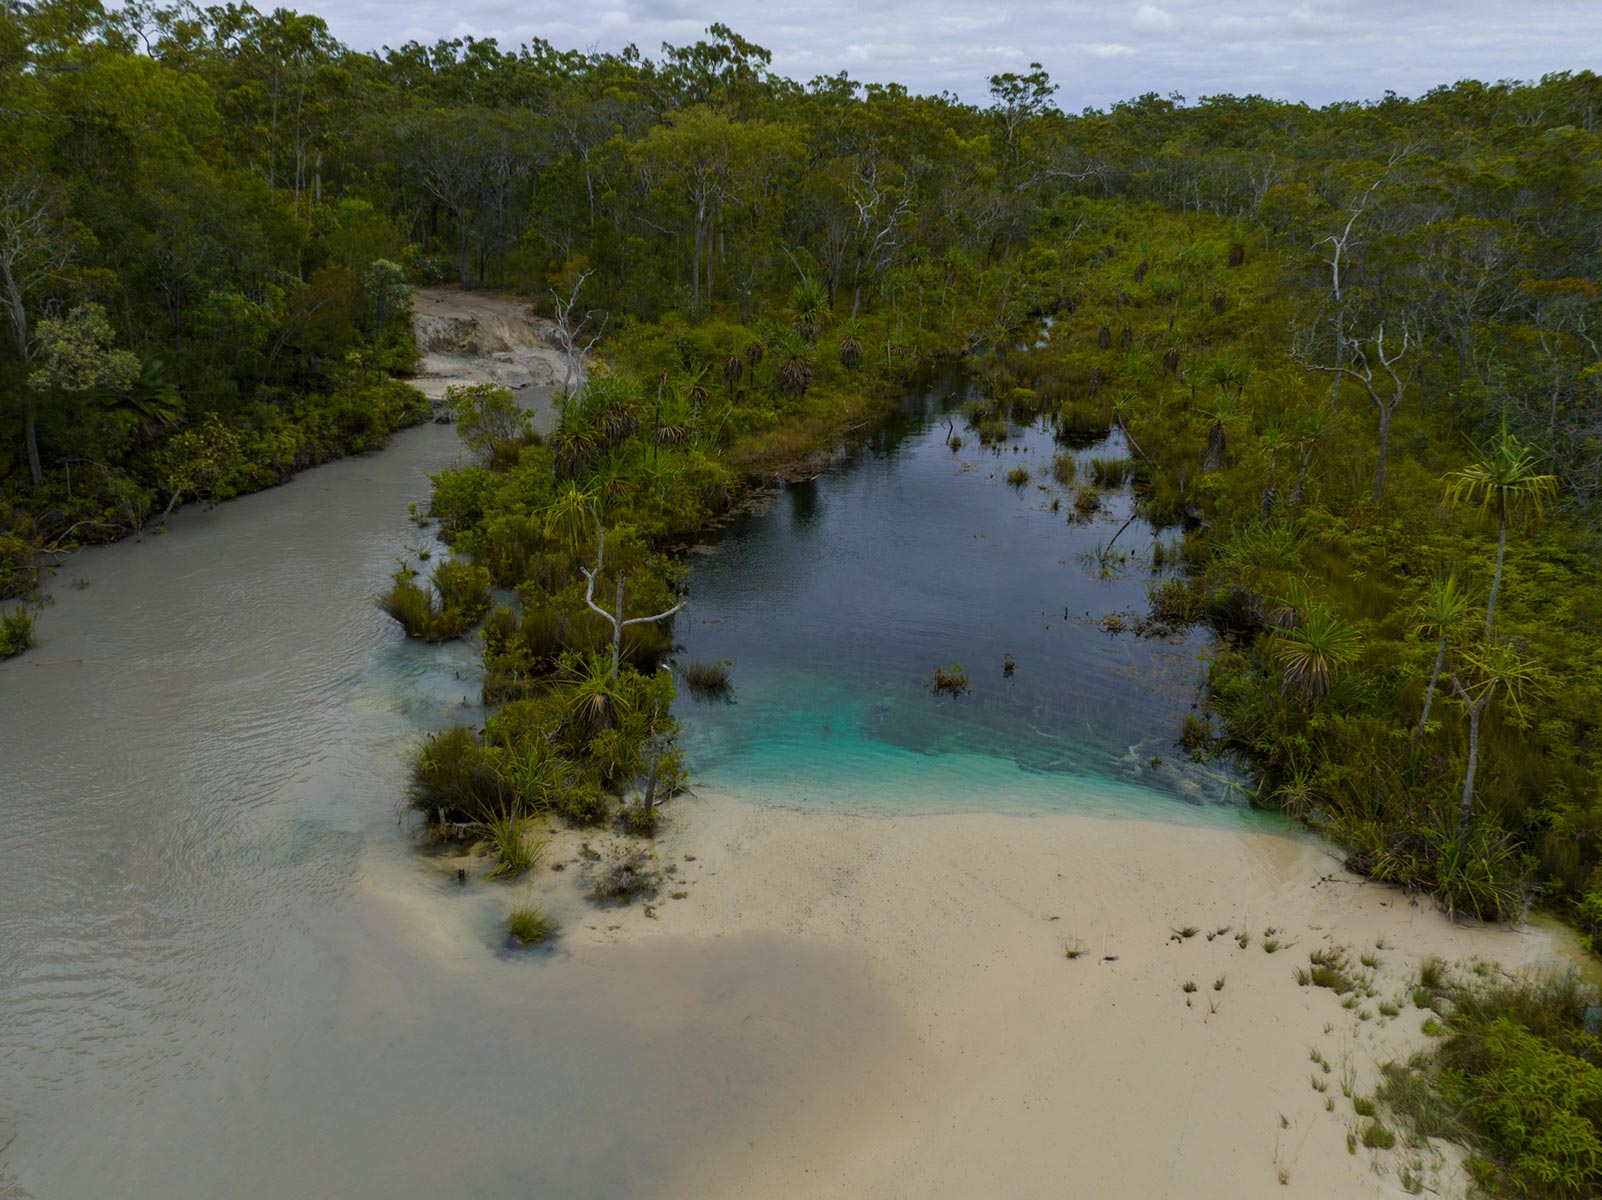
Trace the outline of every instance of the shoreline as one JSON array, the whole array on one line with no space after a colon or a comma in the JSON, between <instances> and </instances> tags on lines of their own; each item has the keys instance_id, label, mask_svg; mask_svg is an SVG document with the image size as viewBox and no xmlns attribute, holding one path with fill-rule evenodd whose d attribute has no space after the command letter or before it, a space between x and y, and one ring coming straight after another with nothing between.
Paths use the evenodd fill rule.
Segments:
<instances>
[{"instance_id":1,"label":"shoreline","mask_svg":"<svg viewBox=\"0 0 1602 1200\"><path fill-rule=\"evenodd\" d=\"M719 939L775 938L797 950L842 951L900 1017L908 1034L899 1048L830 1080L812 1102L797 1101L780 1123L720 1132L718 1149L664 1185L663 1195L1043 1196L1072 1192L1103 1197L1392 1195L1404 1164L1449 1196L1466 1186L1454 1147L1347 1153L1346 1132L1361 1127L1342 1080L1359 1096L1372 1091L1378 1063L1405 1057L1429 1042L1406 995L1422 958L1497 962L1512 970L1566 963L1551 931L1451 924L1433 905L1353 876L1320 844L1275 833L1073 813L853 813L778 808L722 794L684 795L670 803L654 855L666 874L656 899L626 907L594 906L582 884L595 867L579 847L607 855L630 840L597 831L556 830L539 869L503 891L477 886L482 906L535 901L563 922L563 935L535 970L594 964L615 950L647 944L690 951ZM1373 996L1345 1009L1335 993L1295 982L1311 951L1336 946L1377 957ZM1326 1074L1310 1060L1315 1048L1332 1067Z\"/></svg>"}]
</instances>

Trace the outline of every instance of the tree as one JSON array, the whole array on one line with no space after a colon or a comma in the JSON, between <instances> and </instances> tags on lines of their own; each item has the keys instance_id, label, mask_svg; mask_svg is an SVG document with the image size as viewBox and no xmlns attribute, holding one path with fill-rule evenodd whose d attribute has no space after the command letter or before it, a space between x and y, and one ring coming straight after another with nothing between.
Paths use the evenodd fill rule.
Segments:
<instances>
[{"instance_id":1,"label":"tree","mask_svg":"<svg viewBox=\"0 0 1602 1200\"><path fill-rule=\"evenodd\" d=\"M569 293L565 298L553 288L552 293L555 308L557 340L564 353L564 372L562 391L564 399L571 396L573 387L583 385L587 356L603 333L608 319L607 314L592 309L580 312L577 306L584 284L594 272L586 270L577 273Z\"/></svg>"},{"instance_id":2,"label":"tree","mask_svg":"<svg viewBox=\"0 0 1602 1200\"><path fill-rule=\"evenodd\" d=\"M1402 321L1402 336L1399 344L1393 336L1387 349L1386 321L1381 320L1372 338L1361 338L1348 333L1343 336L1343 344L1350 347L1350 362L1331 366L1303 360L1304 365L1314 370L1336 373L1360 383L1377 411L1379 440L1378 459L1371 494L1372 502L1379 503L1385 483L1392 420L1403 399L1413 368L1407 361L1410 352L1419 350L1419 340L1407 321ZM1375 362L1383 374L1383 379L1376 375Z\"/></svg>"},{"instance_id":3,"label":"tree","mask_svg":"<svg viewBox=\"0 0 1602 1200\"><path fill-rule=\"evenodd\" d=\"M1469 598L1459 586L1454 572L1433 579L1425 598L1416 609L1413 628L1416 633L1437 638L1437 652L1420 717L1412 738L1412 746L1417 750L1425 731L1442 668L1450 634L1462 621L1468 610Z\"/></svg>"},{"instance_id":4,"label":"tree","mask_svg":"<svg viewBox=\"0 0 1602 1200\"><path fill-rule=\"evenodd\" d=\"M496 449L526 435L529 427L529 415L521 406L512 390L495 383L451 386L445 393L445 401L463 443L483 462L488 463L494 458Z\"/></svg>"},{"instance_id":5,"label":"tree","mask_svg":"<svg viewBox=\"0 0 1602 1200\"><path fill-rule=\"evenodd\" d=\"M1535 684L1538 677L1535 665L1523 657L1506 642L1492 641L1464 655L1468 668L1467 684L1455 672L1451 678L1454 690L1469 718L1469 742L1464 781L1460 802L1459 837L1466 838L1472 824L1474 791L1478 760L1482 716L1497 695L1505 696L1516 715L1522 718L1521 695Z\"/></svg>"},{"instance_id":6,"label":"tree","mask_svg":"<svg viewBox=\"0 0 1602 1200\"><path fill-rule=\"evenodd\" d=\"M1498 525L1497 554L1486 614L1485 634L1488 639L1492 633L1495 606L1502 578L1508 529L1513 520L1527 521L1541 516L1547 503L1555 499L1558 486L1556 476L1539 472L1537 455L1504 426L1499 436L1483 449L1476 449L1473 462L1447 475L1446 500L1454 506L1463 503L1477 504L1479 515L1494 510Z\"/></svg>"},{"instance_id":7,"label":"tree","mask_svg":"<svg viewBox=\"0 0 1602 1200\"><path fill-rule=\"evenodd\" d=\"M602 617L611 625L613 632L610 679L616 681L620 667L623 629L628 626L656 622L672 616L682 609L685 604L682 600L668 609L651 616L623 619L625 572L616 572L616 598L613 612L608 612L596 603L593 596L595 581L604 566L605 531L598 514L591 508L597 531L597 556L595 569L579 568L587 581L585 600L587 606Z\"/></svg>"},{"instance_id":8,"label":"tree","mask_svg":"<svg viewBox=\"0 0 1602 1200\"><path fill-rule=\"evenodd\" d=\"M39 175L26 168L0 179L0 306L11 329L14 354L25 370L31 364L33 346L30 315L45 284L60 274L72 257L72 239L60 214L54 189ZM33 488L41 488L44 480L37 439L34 389L26 388L24 398L24 439Z\"/></svg>"}]
</instances>

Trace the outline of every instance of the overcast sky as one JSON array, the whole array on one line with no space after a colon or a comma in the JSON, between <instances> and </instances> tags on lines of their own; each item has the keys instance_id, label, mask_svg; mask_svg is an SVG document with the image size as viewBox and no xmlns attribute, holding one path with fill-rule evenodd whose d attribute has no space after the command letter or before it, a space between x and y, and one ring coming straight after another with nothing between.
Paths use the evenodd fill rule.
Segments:
<instances>
[{"instance_id":1,"label":"overcast sky","mask_svg":"<svg viewBox=\"0 0 1602 1200\"><path fill-rule=\"evenodd\" d=\"M358 50L465 35L496 38L508 46L539 36L562 48L614 50L632 42L654 57L662 42L690 44L715 20L773 51L775 69L799 81L845 69L858 81L898 81L921 93L949 89L969 101L983 101L989 75L1041 61L1061 87L1057 101L1070 111L1148 92L1259 94L1315 102L1379 97L1388 88L1409 96L1463 78L1534 78L1549 71L1602 68L1602 0L1160 0L1022 0L961 3L954 0L775 0L739 3L692 0L457 0L286 0L290 6L326 17L336 35Z\"/></svg>"}]
</instances>

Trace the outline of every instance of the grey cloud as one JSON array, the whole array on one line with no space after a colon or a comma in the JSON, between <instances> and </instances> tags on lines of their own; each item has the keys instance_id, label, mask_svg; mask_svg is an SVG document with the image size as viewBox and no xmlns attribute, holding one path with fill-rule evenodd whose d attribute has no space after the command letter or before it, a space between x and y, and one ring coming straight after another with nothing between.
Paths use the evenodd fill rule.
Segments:
<instances>
[{"instance_id":1,"label":"grey cloud","mask_svg":"<svg viewBox=\"0 0 1602 1200\"><path fill-rule=\"evenodd\" d=\"M1061 86L1058 101L1070 111L1153 91L1188 95L1254 92L1315 103L1377 97L1388 89L1410 95L1463 78L1530 78L1555 70L1594 68L1602 57L1602 25L1596 0L1413 0L1303 0L1169 0L1111 3L1104 0L1029 0L1001 5L977 5L949 0L788 0L712 9L690 0L628 0L590 8L544 0L458 0L447 7L416 0L299 0L325 17L340 38L361 49L461 35L492 36L509 45L540 36L563 48L616 50L631 41L653 55L662 42L693 42L707 25L719 20L773 51L775 68L803 80L844 69L860 81L898 81L920 92L952 91L969 100L984 100L989 75L1041 61Z\"/></svg>"}]
</instances>

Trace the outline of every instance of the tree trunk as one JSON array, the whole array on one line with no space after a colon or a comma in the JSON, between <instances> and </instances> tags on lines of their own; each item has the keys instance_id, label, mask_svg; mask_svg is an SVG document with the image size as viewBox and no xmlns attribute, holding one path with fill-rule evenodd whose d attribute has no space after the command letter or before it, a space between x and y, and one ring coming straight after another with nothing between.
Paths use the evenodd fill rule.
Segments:
<instances>
[{"instance_id":1,"label":"tree trunk","mask_svg":"<svg viewBox=\"0 0 1602 1200\"><path fill-rule=\"evenodd\" d=\"M1372 499L1376 504L1380 501L1385 483L1392 412L1391 408L1380 405L1379 432L1380 436L1379 457L1372 492Z\"/></svg>"},{"instance_id":2,"label":"tree trunk","mask_svg":"<svg viewBox=\"0 0 1602 1200\"><path fill-rule=\"evenodd\" d=\"M613 621L613 635L611 677L615 683L619 675L621 651L624 605L624 573L620 571L617 575L615 614Z\"/></svg>"},{"instance_id":3,"label":"tree trunk","mask_svg":"<svg viewBox=\"0 0 1602 1200\"><path fill-rule=\"evenodd\" d=\"M1412 739L1412 746L1416 750L1421 742L1426 726L1443 663L1448 641L1447 636L1442 635L1439 640L1437 656L1429 683L1420 719Z\"/></svg>"},{"instance_id":4,"label":"tree trunk","mask_svg":"<svg viewBox=\"0 0 1602 1200\"><path fill-rule=\"evenodd\" d=\"M1477 767L1477 759L1480 721L1484 701L1483 696L1481 700L1469 708L1470 725L1469 748L1465 780L1460 805L1459 839L1465 838L1470 830L1473 814L1473 802L1474 784Z\"/></svg>"},{"instance_id":5,"label":"tree trunk","mask_svg":"<svg viewBox=\"0 0 1602 1200\"><path fill-rule=\"evenodd\" d=\"M40 489L43 485L44 480L37 442L34 395L25 382L24 429L27 457L34 490Z\"/></svg>"},{"instance_id":6,"label":"tree trunk","mask_svg":"<svg viewBox=\"0 0 1602 1200\"><path fill-rule=\"evenodd\" d=\"M1508 515L1505 507L1503 507L1500 519L1498 549L1489 598L1485 628L1486 637L1491 638L1494 609L1502 576L1508 523Z\"/></svg>"},{"instance_id":7,"label":"tree trunk","mask_svg":"<svg viewBox=\"0 0 1602 1200\"><path fill-rule=\"evenodd\" d=\"M459 231L459 277L461 290L466 291L471 290L471 260L469 240L469 229L465 213L458 213Z\"/></svg>"}]
</instances>

